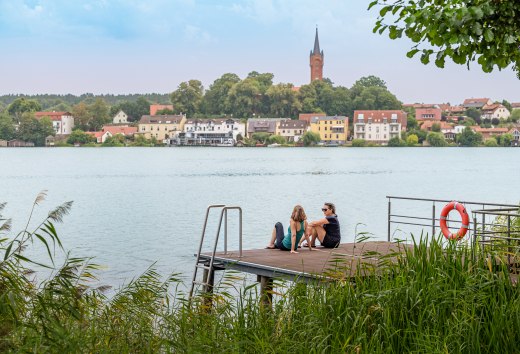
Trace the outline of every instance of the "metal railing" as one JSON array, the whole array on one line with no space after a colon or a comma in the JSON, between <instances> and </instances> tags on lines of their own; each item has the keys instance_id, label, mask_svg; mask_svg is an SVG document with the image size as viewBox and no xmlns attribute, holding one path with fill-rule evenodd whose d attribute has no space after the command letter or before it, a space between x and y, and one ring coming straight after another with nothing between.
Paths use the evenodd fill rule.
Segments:
<instances>
[{"instance_id":1,"label":"metal railing","mask_svg":"<svg viewBox=\"0 0 520 354\"><path fill-rule=\"evenodd\" d=\"M387 196L388 201L387 240L391 242L393 225L405 225L426 228L431 231L431 235L435 235L440 228L440 211L444 205L451 202L452 200L418 198L409 197ZM494 222L485 216L491 215L498 216L505 212L518 211L519 205L517 205L483 202L465 201L458 200L467 208L468 213L473 215L468 226L468 232L475 245L478 237L489 236L485 232L487 226L489 231ZM427 215L411 215L401 212L395 212L398 208L397 201L404 203L414 203L413 205L421 204L423 205L432 204ZM449 220L448 226L450 230L457 230L463 223L458 220ZM517 214L509 214L509 218L513 217ZM477 215L481 215L481 220L477 220ZM508 234L508 237L514 237L515 235ZM485 230L480 233L479 230Z\"/></svg>"},{"instance_id":2,"label":"metal railing","mask_svg":"<svg viewBox=\"0 0 520 354\"><path fill-rule=\"evenodd\" d=\"M218 245L223 221L224 221L224 253L227 254L228 238L228 210L239 210L239 257L242 257L243 242L242 241L243 237L242 228L242 208L238 206L227 206L223 204L215 204L207 207L198 250L196 256L196 260L189 297L191 299L193 294L195 285L198 284L203 285L208 291L213 285L214 260ZM220 216L217 230L209 262L206 264L201 264L201 255L207 228L208 221L210 210L217 208L221 208ZM198 269L203 269L204 271L203 281L198 283L197 279Z\"/></svg>"}]
</instances>

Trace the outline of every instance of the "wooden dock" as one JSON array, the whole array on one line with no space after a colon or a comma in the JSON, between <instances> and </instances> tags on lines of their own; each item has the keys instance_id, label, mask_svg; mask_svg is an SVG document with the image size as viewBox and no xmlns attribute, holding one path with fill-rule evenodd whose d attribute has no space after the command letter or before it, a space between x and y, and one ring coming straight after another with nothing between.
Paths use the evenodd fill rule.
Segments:
<instances>
[{"instance_id":1,"label":"wooden dock","mask_svg":"<svg viewBox=\"0 0 520 354\"><path fill-rule=\"evenodd\" d=\"M244 250L241 258L238 251L216 252L214 260L214 270L231 269L257 275L257 279L261 284L261 292L267 295L272 288L272 279L277 278L292 280L307 281L342 279L351 279L358 275L367 272L374 274L382 262L392 262L397 254L404 253L406 248L410 249L413 245L383 241L372 241L356 243L344 243L334 250L320 247L314 248L312 252L307 248L300 248L298 254L292 254L287 251L281 251L277 249L262 249ZM201 261L209 262L212 254L204 253L200 257ZM213 285L213 279L209 282Z\"/></svg>"}]
</instances>

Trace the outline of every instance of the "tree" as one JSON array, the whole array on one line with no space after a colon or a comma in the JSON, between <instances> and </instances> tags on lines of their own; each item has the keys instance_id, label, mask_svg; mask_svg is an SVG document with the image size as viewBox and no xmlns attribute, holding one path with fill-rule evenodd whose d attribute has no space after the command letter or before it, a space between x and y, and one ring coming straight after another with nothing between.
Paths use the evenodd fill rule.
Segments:
<instances>
[{"instance_id":1,"label":"tree","mask_svg":"<svg viewBox=\"0 0 520 354\"><path fill-rule=\"evenodd\" d=\"M231 113L227 104L227 100L228 94L231 89L233 85L241 81L239 77L235 74L231 73L224 74L213 82L204 96L204 102L205 112L209 114L227 114Z\"/></svg>"},{"instance_id":2,"label":"tree","mask_svg":"<svg viewBox=\"0 0 520 354\"><path fill-rule=\"evenodd\" d=\"M499 137L499 141L496 142L500 144L500 146L507 147L511 146L511 143L514 139L513 135L509 133L507 133L500 136Z\"/></svg>"},{"instance_id":3,"label":"tree","mask_svg":"<svg viewBox=\"0 0 520 354\"><path fill-rule=\"evenodd\" d=\"M269 144L286 144L287 142L286 138L282 136L278 135L271 135L267 140Z\"/></svg>"},{"instance_id":4,"label":"tree","mask_svg":"<svg viewBox=\"0 0 520 354\"><path fill-rule=\"evenodd\" d=\"M401 147L406 146L406 142L401 139L398 137L392 137L388 142L388 146L391 147Z\"/></svg>"},{"instance_id":5,"label":"tree","mask_svg":"<svg viewBox=\"0 0 520 354\"><path fill-rule=\"evenodd\" d=\"M377 87L382 88L386 90L387 88L386 82L380 78L373 75L368 75L370 76L363 77L357 80L354 84L351 89L355 93L360 93L364 89L370 87Z\"/></svg>"},{"instance_id":6,"label":"tree","mask_svg":"<svg viewBox=\"0 0 520 354\"><path fill-rule=\"evenodd\" d=\"M177 113L185 113L188 117L192 117L194 114L199 112L200 106L202 101L203 93L203 87L201 81L197 80L190 80L187 82L182 82L178 87L176 91L171 94L171 101L174 107L174 111Z\"/></svg>"},{"instance_id":7,"label":"tree","mask_svg":"<svg viewBox=\"0 0 520 354\"><path fill-rule=\"evenodd\" d=\"M117 135L107 137L107 139L103 142L102 146L107 147L121 147L125 145L125 137L121 134L115 134Z\"/></svg>"},{"instance_id":8,"label":"tree","mask_svg":"<svg viewBox=\"0 0 520 354\"><path fill-rule=\"evenodd\" d=\"M372 86L363 89L358 96L353 96L352 101L353 110L394 110L401 109L402 106L400 101L391 93L386 89L381 87ZM351 89L352 94L353 93L357 92L353 89Z\"/></svg>"},{"instance_id":9,"label":"tree","mask_svg":"<svg viewBox=\"0 0 520 354\"><path fill-rule=\"evenodd\" d=\"M14 117L17 123L20 123L20 119L22 114L26 112L34 112L42 110L40 103L34 100L27 99L22 97L15 100L8 106L7 111L10 115Z\"/></svg>"},{"instance_id":10,"label":"tree","mask_svg":"<svg viewBox=\"0 0 520 354\"><path fill-rule=\"evenodd\" d=\"M246 117L257 116L262 112L262 95L259 87L259 83L253 79L245 79L233 85L228 94L228 102L230 110L235 117L246 118Z\"/></svg>"},{"instance_id":11,"label":"tree","mask_svg":"<svg viewBox=\"0 0 520 354\"><path fill-rule=\"evenodd\" d=\"M430 0L395 0L391 1L383 0L375 0L370 3L369 10L376 5L382 5L373 31L381 34L386 31L391 39L401 38L403 35L409 38L415 43L412 48L406 55L410 58L421 51L420 61L424 64L428 64L433 57L436 66L444 68L446 58L450 58L457 64L469 64L476 60L484 72L490 72L496 67L503 69L512 64L519 77L520 53L518 49L520 43L518 35L520 31L520 2L512 0L481 1L465 0L448 0L444 1ZM385 23L385 19L391 20L389 24Z\"/></svg>"},{"instance_id":12,"label":"tree","mask_svg":"<svg viewBox=\"0 0 520 354\"><path fill-rule=\"evenodd\" d=\"M409 146L414 146L418 144L419 142L418 136L414 134L410 134L407 138L406 140L406 144Z\"/></svg>"},{"instance_id":13,"label":"tree","mask_svg":"<svg viewBox=\"0 0 520 354\"><path fill-rule=\"evenodd\" d=\"M121 110L125 112L128 116L128 122L135 122L139 120L143 115L149 115L150 103L144 96L139 96L135 102L125 101L111 107L110 113L112 117Z\"/></svg>"},{"instance_id":14,"label":"tree","mask_svg":"<svg viewBox=\"0 0 520 354\"><path fill-rule=\"evenodd\" d=\"M417 121L413 115L408 115L407 118L407 130L412 130L418 127L418 125Z\"/></svg>"},{"instance_id":15,"label":"tree","mask_svg":"<svg viewBox=\"0 0 520 354\"><path fill-rule=\"evenodd\" d=\"M89 110L87 106L83 101L72 107L72 112L71 112L74 118L75 127L76 127L81 130L85 131L89 130L89 123L91 119L91 116Z\"/></svg>"},{"instance_id":16,"label":"tree","mask_svg":"<svg viewBox=\"0 0 520 354\"><path fill-rule=\"evenodd\" d=\"M506 107L509 111L510 112L514 111L513 110L511 103L504 99L502 102L502 105Z\"/></svg>"},{"instance_id":17,"label":"tree","mask_svg":"<svg viewBox=\"0 0 520 354\"><path fill-rule=\"evenodd\" d=\"M323 112L317 105L317 100L318 96L317 94L315 85L307 84L309 85L302 85L298 93L301 106L302 112L310 113Z\"/></svg>"},{"instance_id":18,"label":"tree","mask_svg":"<svg viewBox=\"0 0 520 354\"><path fill-rule=\"evenodd\" d=\"M463 146L472 147L479 146L482 142L482 135L478 133L475 133L470 127L466 127L461 134L458 135L456 140L459 145Z\"/></svg>"},{"instance_id":19,"label":"tree","mask_svg":"<svg viewBox=\"0 0 520 354\"><path fill-rule=\"evenodd\" d=\"M269 105L270 107L269 111L271 115L278 117L296 117L298 113L301 109L301 104L298 99L296 92L292 89L294 85L290 84L284 84L280 83L272 86L267 90L266 95L269 100Z\"/></svg>"},{"instance_id":20,"label":"tree","mask_svg":"<svg viewBox=\"0 0 520 354\"><path fill-rule=\"evenodd\" d=\"M430 132L427 136L427 141L431 147L443 147L447 146L445 139L443 134L438 132Z\"/></svg>"},{"instance_id":21,"label":"tree","mask_svg":"<svg viewBox=\"0 0 520 354\"><path fill-rule=\"evenodd\" d=\"M366 145L366 141L363 139L353 139L352 142L352 147L364 147Z\"/></svg>"},{"instance_id":22,"label":"tree","mask_svg":"<svg viewBox=\"0 0 520 354\"><path fill-rule=\"evenodd\" d=\"M10 140L14 138L15 136L15 132L14 123L12 119L9 115L5 114L0 114L0 139L5 140Z\"/></svg>"},{"instance_id":23,"label":"tree","mask_svg":"<svg viewBox=\"0 0 520 354\"><path fill-rule=\"evenodd\" d=\"M515 123L520 120L520 109L514 109L510 117L511 121Z\"/></svg>"},{"instance_id":24,"label":"tree","mask_svg":"<svg viewBox=\"0 0 520 354\"><path fill-rule=\"evenodd\" d=\"M485 146L488 147L498 147L498 145L497 140L493 137L490 138L485 141Z\"/></svg>"},{"instance_id":25,"label":"tree","mask_svg":"<svg viewBox=\"0 0 520 354\"><path fill-rule=\"evenodd\" d=\"M478 109L473 107L471 107L467 109L465 113L466 115L467 116L475 120L480 119L482 114L481 110Z\"/></svg>"},{"instance_id":26,"label":"tree","mask_svg":"<svg viewBox=\"0 0 520 354\"><path fill-rule=\"evenodd\" d=\"M319 134L314 132L308 131L302 135L302 139L301 137L304 146L310 146L315 145L321 141L321 138Z\"/></svg>"},{"instance_id":27,"label":"tree","mask_svg":"<svg viewBox=\"0 0 520 354\"><path fill-rule=\"evenodd\" d=\"M67 140L67 143L72 145L79 144L81 145L90 143L95 141L95 139L93 136L86 133L82 130L80 129L76 129L72 131Z\"/></svg>"},{"instance_id":28,"label":"tree","mask_svg":"<svg viewBox=\"0 0 520 354\"><path fill-rule=\"evenodd\" d=\"M495 126L499 125L500 123L500 119L498 118L492 118L491 120L491 124Z\"/></svg>"},{"instance_id":29,"label":"tree","mask_svg":"<svg viewBox=\"0 0 520 354\"><path fill-rule=\"evenodd\" d=\"M46 137L55 135L54 129L52 125L52 121L47 117L37 120L32 113L27 112L23 113L20 119L20 123L16 134L18 138L24 141L33 142L37 146L44 146Z\"/></svg>"},{"instance_id":30,"label":"tree","mask_svg":"<svg viewBox=\"0 0 520 354\"><path fill-rule=\"evenodd\" d=\"M271 134L263 132L259 132L257 133L253 133L252 135L252 139L257 142L263 144L265 144L269 138Z\"/></svg>"},{"instance_id":31,"label":"tree","mask_svg":"<svg viewBox=\"0 0 520 354\"><path fill-rule=\"evenodd\" d=\"M433 125L432 123L431 131L434 132L441 132L441 127L440 123L434 123Z\"/></svg>"},{"instance_id":32,"label":"tree","mask_svg":"<svg viewBox=\"0 0 520 354\"><path fill-rule=\"evenodd\" d=\"M94 131L100 130L104 124L110 122L110 114L109 116L110 109L108 105L104 99L100 98L96 98L92 104L88 106L88 111L91 118L89 122L89 128Z\"/></svg>"}]
</instances>

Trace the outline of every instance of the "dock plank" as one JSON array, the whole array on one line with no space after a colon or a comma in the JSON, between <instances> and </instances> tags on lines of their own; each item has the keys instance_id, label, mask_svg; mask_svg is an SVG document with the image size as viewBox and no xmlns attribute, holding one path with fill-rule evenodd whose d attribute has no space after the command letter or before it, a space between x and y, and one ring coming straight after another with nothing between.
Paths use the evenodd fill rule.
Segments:
<instances>
[{"instance_id":1,"label":"dock plank","mask_svg":"<svg viewBox=\"0 0 520 354\"><path fill-rule=\"evenodd\" d=\"M287 251L264 249L243 250L242 257L239 257L239 251L217 252L214 260L227 269L232 269L268 277L282 277L291 279L298 278L306 280L334 276L354 277L358 270L376 270L382 260L392 260L391 255L398 253L404 253L405 249L413 247L407 244L379 241L371 241L356 243L344 243L335 249L317 248L310 252L307 248L300 248L298 254L291 254ZM201 255L201 260L209 260L211 256L208 252Z\"/></svg>"}]
</instances>

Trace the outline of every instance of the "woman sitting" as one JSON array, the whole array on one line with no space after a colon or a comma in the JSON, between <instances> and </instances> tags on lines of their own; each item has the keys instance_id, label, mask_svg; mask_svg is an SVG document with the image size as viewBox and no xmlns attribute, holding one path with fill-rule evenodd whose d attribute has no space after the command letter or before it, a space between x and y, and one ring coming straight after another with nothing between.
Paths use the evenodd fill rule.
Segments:
<instances>
[{"instance_id":1,"label":"woman sitting","mask_svg":"<svg viewBox=\"0 0 520 354\"><path fill-rule=\"evenodd\" d=\"M309 250L313 250L310 246L311 242L309 240L308 235L305 231L307 228L307 218L304 209L300 205L296 205L293 210L290 220L290 225L288 229L288 233L284 235L283 223L277 222L273 230L271 239L269 245L265 248L270 249L275 248L293 253L298 253L297 248L303 236L305 237L309 246Z\"/></svg>"},{"instance_id":2,"label":"woman sitting","mask_svg":"<svg viewBox=\"0 0 520 354\"><path fill-rule=\"evenodd\" d=\"M320 241L321 245L326 248L336 248L339 246L341 239L340 227L334 204L332 203L324 203L322 210L325 216L325 218L315 221L309 222L307 231L311 238L310 246L315 248L315 242L316 238Z\"/></svg>"}]
</instances>

